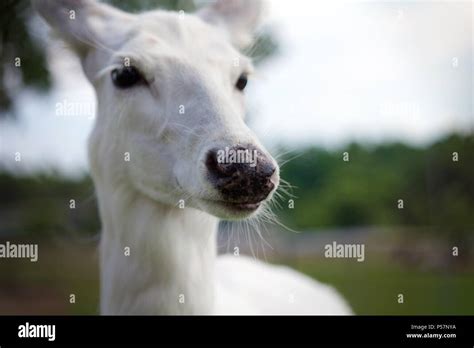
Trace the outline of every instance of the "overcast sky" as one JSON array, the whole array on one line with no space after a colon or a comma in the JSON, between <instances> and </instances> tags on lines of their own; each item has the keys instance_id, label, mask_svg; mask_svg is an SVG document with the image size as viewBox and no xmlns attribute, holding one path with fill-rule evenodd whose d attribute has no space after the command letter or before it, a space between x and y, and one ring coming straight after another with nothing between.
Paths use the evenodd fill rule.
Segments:
<instances>
[{"instance_id":1,"label":"overcast sky","mask_svg":"<svg viewBox=\"0 0 474 348\"><path fill-rule=\"evenodd\" d=\"M253 119L252 126L267 144L285 143L292 147L311 143L332 148L341 146L353 140L371 143L396 140L418 145L429 143L450 132L474 130L473 101L473 63L472 2L408 2L348 2L303 0L270 0L271 11L266 24L275 32L280 44L280 53L262 66L256 79L250 85L248 92ZM53 166L69 173L86 172L86 139L94 120L92 112L86 108L81 115L58 117L55 112L56 104L63 100L92 105L93 92L75 65L70 65L70 59L63 59L53 64L58 67L55 75L56 87L45 97L30 91L19 95L17 99L19 123L2 123L0 161L10 164L14 152L22 152L22 166L30 168L45 168ZM66 68L74 73L63 74Z\"/></svg>"},{"instance_id":2,"label":"overcast sky","mask_svg":"<svg viewBox=\"0 0 474 348\"><path fill-rule=\"evenodd\" d=\"M473 129L474 119L472 110L473 94L473 66L472 2L348 2L299 0L295 1L273 0L272 27L276 27L282 47L282 54L262 71L264 78L255 85L260 116L255 125L258 131L274 141L309 142L330 146L337 146L352 140L375 142L393 139L421 145L454 130Z\"/></svg>"}]
</instances>

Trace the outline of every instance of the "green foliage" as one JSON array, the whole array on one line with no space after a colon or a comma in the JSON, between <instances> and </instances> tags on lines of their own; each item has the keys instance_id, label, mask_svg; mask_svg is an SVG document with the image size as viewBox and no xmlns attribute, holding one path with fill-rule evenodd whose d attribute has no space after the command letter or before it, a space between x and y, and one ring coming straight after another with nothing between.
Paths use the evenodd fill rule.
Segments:
<instances>
[{"instance_id":1,"label":"green foliage","mask_svg":"<svg viewBox=\"0 0 474 348\"><path fill-rule=\"evenodd\" d=\"M177 11L182 10L188 12L195 11L195 5L193 0L130 0L126 1L120 0L107 0L105 1L116 7L128 12L138 12L155 9L159 8L164 9Z\"/></svg>"},{"instance_id":2,"label":"green foliage","mask_svg":"<svg viewBox=\"0 0 474 348\"><path fill-rule=\"evenodd\" d=\"M293 185L297 187L293 192L297 196L295 209L286 211L285 216L288 224L300 229L313 229L322 227L378 225L427 227L453 237L472 233L474 226L474 162L472 156L474 152L474 140L472 136L468 137L453 135L424 149L414 148L401 144L386 144L371 148L353 144L338 151L329 152L323 149L313 148L306 149L301 156L282 167L282 176ZM349 161L343 161L343 152L349 152ZM453 152L459 153L459 161L453 161ZM398 209L398 199L403 199L403 209Z\"/></svg>"},{"instance_id":3,"label":"green foliage","mask_svg":"<svg viewBox=\"0 0 474 348\"><path fill-rule=\"evenodd\" d=\"M33 11L28 0L7 0L0 3L0 21L2 28L0 38L0 112L8 110L11 106L15 87L6 81L13 79L19 80L21 84L41 89L49 88L50 80L46 67L46 60L43 52L36 42L36 38L33 33L29 30L29 21ZM15 66L15 58L21 58L21 67ZM8 80L5 76L9 76Z\"/></svg>"},{"instance_id":4,"label":"green foliage","mask_svg":"<svg viewBox=\"0 0 474 348\"><path fill-rule=\"evenodd\" d=\"M2 192L2 199L0 203L0 235L32 235L36 237L71 234L88 234L93 235L99 232L100 226L92 181L88 178L76 181L71 180L57 176L41 175L34 177L16 177L3 172L0 176L0 192ZM70 208L70 199L74 199L75 209Z\"/></svg>"}]
</instances>

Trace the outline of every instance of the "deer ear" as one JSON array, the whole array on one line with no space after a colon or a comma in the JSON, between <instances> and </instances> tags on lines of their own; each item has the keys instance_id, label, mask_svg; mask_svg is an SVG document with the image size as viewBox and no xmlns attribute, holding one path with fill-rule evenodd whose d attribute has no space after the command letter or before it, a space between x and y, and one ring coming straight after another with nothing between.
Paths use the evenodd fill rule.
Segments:
<instances>
[{"instance_id":1,"label":"deer ear","mask_svg":"<svg viewBox=\"0 0 474 348\"><path fill-rule=\"evenodd\" d=\"M93 0L33 0L33 5L36 10L60 36L64 40L71 45L74 50L82 57L92 48L100 48L111 49L118 45L123 39L123 35L125 32L123 22L131 21L133 16L105 4L99 3Z\"/></svg>"},{"instance_id":2,"label":"deer ear","mask_svg":"<svg viewBox=\"0 0 474 348\"><path fill-rule=\"evenodd\" d=\"M255 31L260 23L261 18L264 11L264 2L261 0L218 0L197 12L198 16L208 23L224 28L228 33L232 41L237 47L242 48L251 43Z\"/></svg>"}]
</instances>

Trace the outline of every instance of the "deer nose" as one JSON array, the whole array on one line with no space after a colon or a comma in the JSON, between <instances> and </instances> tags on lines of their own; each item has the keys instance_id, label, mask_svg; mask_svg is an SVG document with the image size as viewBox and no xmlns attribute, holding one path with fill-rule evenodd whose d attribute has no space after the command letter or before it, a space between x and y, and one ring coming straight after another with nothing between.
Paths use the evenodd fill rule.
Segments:
<instances>
[{"instance_id":1,"label":"deer nose","mask_svg":"<svg viewBox=\"0 0 474 348\"><path fill-rule=\"evenodd\" d=\"M239 145L235 146L209 150L206 157L206 164L209 179L218 190L226 201L241 203L257 203L265 199L275 187L276 173L276 167L272 159L257 148L251 145L244 146Z\"/></svg>"}]
</instances>

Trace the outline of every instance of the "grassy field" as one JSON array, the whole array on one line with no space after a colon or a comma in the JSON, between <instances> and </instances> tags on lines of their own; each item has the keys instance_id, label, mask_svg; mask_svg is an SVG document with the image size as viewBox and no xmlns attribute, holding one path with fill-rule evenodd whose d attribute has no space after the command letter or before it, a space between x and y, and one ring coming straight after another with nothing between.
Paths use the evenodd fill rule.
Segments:
<instances>
[{"instance_id":1,"label":"grassy field","mask_svg":"<svg viewBox=\"0 0 474 348\"><path fill-rule=\"evenodd\" d=\"M353 260L334 260L308 258L295 260L275 260L274 262L287 264L309 275L334 286L344 295L357 314L474 314L474 272L441 273L400 266L382 257L358 264ZM0 260L0 314L97 314L99 297L97 252L95 246L90 243L81 245L61 242L47 245L40 243L40 259L34 264L26 260ZM404 304L399 304L396 298L401 292L404 296ZM70 303L70 294L75 294L75 303Z\"/></svg>"},{"instance_id":2,"label":"grassy field","mask_svg":"<svg viewBox=\"0 0 474 348\"><path fill-rule=\"evenodd\" d=\"M39 241L39 260L34 263L27 260L0 260L0 314L99 314L98 252L95 246L89 244L83 245L72 245L68 243L60 242L45 244ZM70 294L75 294L75 303L70 302Z\"/></svg>"},{"instance_id":3,"label":"grassy field","mask_svg":"<svg viewBox=\"0 0 474 348\"><path fill-rule=\"evenodd\" d=\"M339 290L347 300L357 314L370 315L386 314L391 315L474 315L474 272L444 273L424 271L401 266L381 258L370 262L358 263L351 260L287 260L285 263L323 282L329 283ZM404 303L398 303L398 294L403 294Z\"/></svg>"}]
</instances>

